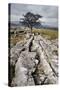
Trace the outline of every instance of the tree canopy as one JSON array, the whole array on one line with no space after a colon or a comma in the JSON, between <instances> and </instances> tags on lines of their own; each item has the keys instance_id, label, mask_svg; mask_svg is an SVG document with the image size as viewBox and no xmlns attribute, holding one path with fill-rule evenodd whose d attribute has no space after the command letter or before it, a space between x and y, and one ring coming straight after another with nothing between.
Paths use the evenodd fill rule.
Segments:
<instances>
[{"instance_id":1,"label":"tree canopy","mask_svg":"<svg viewBox=\"0 0 60 90\"><path fill-rule=\"evenodd\" d=\"M40 18L42 18L42 16L38 14L34 14L30 12L27 12L24 16L23 14L24 18L22 23L26 26L30 28L31 28L31 32L32 30L32 28L35 22L36 23L38 22L36 21Z\"/></svg>"}]
</instances>

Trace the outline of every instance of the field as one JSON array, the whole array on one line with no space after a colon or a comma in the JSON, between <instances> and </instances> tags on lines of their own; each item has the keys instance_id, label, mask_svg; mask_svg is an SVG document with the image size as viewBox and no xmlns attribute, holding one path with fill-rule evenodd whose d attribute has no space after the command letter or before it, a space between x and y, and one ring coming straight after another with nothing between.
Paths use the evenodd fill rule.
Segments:
<instances>
[{"instance_id":1,"label":"field","mask_svg":"<svg viewBox=\"0 0 60 90\"><path fill-rule=\"evenodd\" d=\"M42 36L47 39L52 40L58 38L58 30L50 29L35 29L35 27L32 31L32 34L33 32L35 36L36 35L38 34ZM17 44L16 43L20 41L24 41L26 37L26 35L24 34L20 35L20 32L19 34L15 36L15 34L11 34L11 38L10 41L13 46Z\"/></svg>"},{"instance_id":2,"label":"field","mask_svg":"<svg viewBox=\"0 0 60 90\"><path fill-rule=\"evenodd\" d=\"M46 38L50 40L58 38L58 31L53 29L33 29L32 31L33 33L37 33L41 35L45 38Z\"/></svg>"},{"instance_id":3,"label":"field","mask_svg":"<svg viewBox=\"0 0 60 90\"><path fill-rule=\"evenodd\" d=\"M14 46L15 44L16 46L16 43L20 41L24 41L25 36L23 35L19 35L21 36L17 35L17 36L11 35L10 44Z\"/></svg>"}]
</instances>

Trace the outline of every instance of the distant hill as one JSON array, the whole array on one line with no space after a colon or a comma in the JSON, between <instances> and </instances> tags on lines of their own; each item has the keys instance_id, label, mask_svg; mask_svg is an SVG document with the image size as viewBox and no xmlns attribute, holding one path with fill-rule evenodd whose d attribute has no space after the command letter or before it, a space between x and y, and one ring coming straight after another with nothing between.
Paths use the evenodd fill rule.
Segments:
<instances>
[{"instance_id":1,"label":"distant hill","mask_svg":"<svg viewBox=\"0 0 60 90\"><path fill-rule=\"evenodd\" d=\"M58 30L58 27L54 27L47 25L41 25L40 23L36 24L36 22L33 26L34 28L38 28L39 30L39 28L50 29ZM22 23L23 22L15 21L13 22L11 22L10 25L11 28L17 28L21 26L23 26Z\"/></svg>"}]
</instances>

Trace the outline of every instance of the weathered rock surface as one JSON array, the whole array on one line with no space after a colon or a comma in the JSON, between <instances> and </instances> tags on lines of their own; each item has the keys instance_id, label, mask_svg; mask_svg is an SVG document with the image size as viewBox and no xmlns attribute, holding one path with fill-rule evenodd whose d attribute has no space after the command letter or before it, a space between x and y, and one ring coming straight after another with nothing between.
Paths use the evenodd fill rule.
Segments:
<instances>
[{"instance_id":1,"label":"weathered rock surface","mask_svg":"<svg viewBox=\"0 0 60 90\"><path fill-rule=\"evenodd\" d=\"M15 68L13 69L12 67L12 70L10 71L13 76L10 77L12 77L11 84L11 86L24 86L33 85L37 85L52 84L57 84L58 82L58 42L57 38L56 40L49 41L51 40L44 39L42 36L38 35L34 36L35 35L31 35L29 39L29 36L26 37L28 38L24 43L20 42L15 45L17 46L14 46L11 50L10 65ZM13 71L14 71L14 75L13 75Z\"/></svg>"},{"instance_id":2,"label":"weathered rock surface","mask_svg":"<svg viewBox=\"0 0 60 90\"><path fill-rule=\"evenodd\" d=\"M17 63L16 62L15 73L15 77L12 82L13 85L21 86L30 85L34 85L34 81L32 75L31 75L33 71L34 73L36 66L37 63L35 63L39 61L36 59L35 60L36 53L33 52L31 53L27 51L23 51L20 55L20 56ZM32 81L31 82L31 80L32 80Z\"/></svg>"}]
</instances>

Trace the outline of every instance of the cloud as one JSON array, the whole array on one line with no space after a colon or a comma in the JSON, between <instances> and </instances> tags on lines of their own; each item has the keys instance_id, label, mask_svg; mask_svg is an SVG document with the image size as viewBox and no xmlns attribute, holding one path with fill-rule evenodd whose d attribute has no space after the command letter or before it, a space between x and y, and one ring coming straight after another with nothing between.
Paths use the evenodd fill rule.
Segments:
<instances>
[{"instance_id":1,"label":"cloud","mask_svg":"<svg viewBox=\"0 0 60 90\"><path fill-rule=\"evenodd\" d=\"M19 21L21 17L22 18L24 17L20 15L21 16L17 15L13 15L15 14L11 15L11 21Z\"/></svg>"},{"instance_id":2,"label":"cloud","mask_svg":"<svg viewBox=\"0 0 60 90\"><path fill-rule=\"evenodd\" d=\"M27 12L27 8L28 9L26 4L11 4L11 14L17 15L21 15Z\"/></svg>"},{"instance_id":3,"label":"cloud","mask_svg":"<svg viewBox=\"0 0 60 90\"><path fill-rule=\"evenodd\" d=\"M41 22L43 26L44 25L48 25L53 27L57 27L58 25L58 19L56 18L39 18L38 22Z\"/></svg>"},{"instance_id":4,"label":"cloud","mask_svg":"<svg viewBox=\"0 0 60 90\"><path fill-rule=\"evenodd\" d=\"M50 25L57 26L58 26L58 7L56 6L52 6L42 5L38 5L24 4L11 4L11 21L19 21L23 14L25 14L30 11L31 12L35 14L39 14L43 16L42 20L44 20L45 24L49 25L48 24Z\"/></svg>"},{"instance_id":5,"label":"cloud","mask_svg":"<svg viewBox=\"0 0 60 90\"><path fill-rule=\"evenodd\" d=\"M38 5L34 6L36 5L30 5L28 6L29 10L30 10L35 13L39 13L40 14L44 17L54 18L58 18L58 7L56 6L52 6L40 5L36 6Z\"/></svg>"},{"instance_id":6,"label":"cloud","mask_svg":"<svg viewBox=\"0 0 60 90\"><path fill-rule=\"evenodd\" d=\"M44 17L48 17L51 18L49 17L53 18L57 18L58 16L58 7L56 6L51 6L41 5L37 5L23 4L11 4L11 14L21 15L27 13L29 11L33 13L43 14L41 15Z\"/></svg>"}]
</instances>

